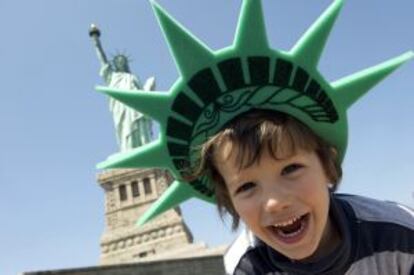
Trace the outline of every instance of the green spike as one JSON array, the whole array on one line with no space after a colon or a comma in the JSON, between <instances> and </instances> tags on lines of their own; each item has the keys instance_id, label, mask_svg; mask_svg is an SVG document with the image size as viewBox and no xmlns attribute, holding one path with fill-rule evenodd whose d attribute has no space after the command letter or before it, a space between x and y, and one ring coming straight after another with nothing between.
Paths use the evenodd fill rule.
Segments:
<instances>
[{"instance_id":1,"label":"green spike","mask_svg":"<svg viewBox=\"0 0 414 275\"><path fill-rule=\"evenodd\" d=\"M325 11L317 20L306 32L300 39L292 49L291 52L299 63L308 68L316 68L330 32L341 9L343 5L343 0L335 0Z\"/></svg>"},{"instance_id":2,"label":"green spike","mask_svg":"<svg viewBox=\"0 0 414 275\"><path fill-rule=\"evenodd\" d=\"M210 49L177 22L165 11L156 3L152 1L152 6L160 24L179 71L182 77L186 78L191 76L195 72L206 66L214 62L214 56Z\"/></svg>"},{"instance_id":3,"label":"green spike","mask_svg":"<svg viewBox=\"0 0 414 275\"><path fill-rule=\"evenodd\" d=\"M307 125L318 135L325 139L338 149L342 161L347 145L347 121L346 110L360 97L404 62L414 57L414 53L410 52L376 66L339 80L329 86L317 70L318 63L329 34L343 4L343 0L335 0L300 39L292 49L288 57L284 52L269 48L261 7L261 0L244 0L240 18L232 47L213 52L172 18L157 4L152 1L152 5L181 75L180 79L170 89L170 93L134 91L125 91L100 87L99 90L157 120L161 125L161 134L158 140L128 152L115 155L99 165L98 168L118 168L161 167L168 168L174 177L183 181L175 181L146 213L137 221L138 226L145 223L156 216L190 198L195 197L214 203L214 197L203 196L205 187L211 187L208 180L193 182L194 186L189 183L185 183L175 165L175 156L170 154L167 143L167 128L171 131L182 131L172 119L169 125L166 117L182 114L182 119L188 121L194 117L191 122L193 129L206 125L213 127L209 118L201 113L207 114L210 106L222 106L226 99L217 93L198 99L209 106L195 106L196 110L180 113L178 109L187 107L188 98L183 83L188 83L199 70L209 68L216 72L214 78L232 88L228 91L237 103L243 102L244 90L250 85L242 81L250 77L256 83L272 84L294 82L291 86L304 91L310 98L297 97L297 91L286 89L286 93L293 101L291 106L269 105L261 105L260 108L284 112L297 118ZM265 92L257 92L253 101L248 100L228 112L223 108L224 114L214 124L214 129L219 129L240 113L251 109L254 102L269 102L269 94ZM180 144L192 148L202 143L204 138L215 134L216 130L209 131L209 135L194 139L190 133L187 138L179 135ZM254 55L267 57L271 60L277 60L273 67L265 60L240 65L239 59ZM307 88L304 73L296 68L293 82L291 73L294 67L301 67L312 79ZM266 76L273 77L275 82L266 81ZM196 86L201 85L203 81L198 81ZM310 99L317 104L309 104ZM239 71L233 73L233 67ZM262 77L261 70L266 70ZM328 118L333 123L326 123ZM309 111L316 116L311 117ZM177 150L184 149L180 145ZM209 86L207 79L204 84ZM245 79L241 80L241 73ZM196 92L204 91L204 88Z\"/></svg>"},{"instance_id":4,"label":"green spike","mask_svg":"<svg viewBox=\"0 0 414 275\"><path fill-rule=\"evenodd\" d=\"M267 39L265 23L263 17L262 6L260 0L245 0L242 7L241 12L238 23L237 31L236 31L234 44L239 50L244 51L250 54L261 54L269 50L268 40Z\"/></svg>"},{"instance_id":5,"label":"green spike","mask_svg":"<svg viewBox=\"0 0 414 275\"><path fill-rule=\"evenodd\" d=\"M162 110L167 110L170 106L170 95L165 92L161 92L136 90L130 91L102 86L97 86L96 90L104 93L132 108L156 120L164 125L167 118Z\"/></svg>"},{"instance_id":6,"label":"green spike","mask_svg":"<svg viewBox=\"0 0 414 275\"><path fill-rule=\"evenodd\" d=\"M98 164L97 169L120 168L157 167L162 168L166 168L170 166L169 160L168 150L165 145L161 140L157 140L152 142L136 148L130 151L116 154L110 156L104 161Z\"/></svg>"},{"instance_id":7,"label":"green spike","mask_svg":"<svg viewBox=\"0 0 414 275\"><path fill-rule=\"evenodd\" d=\"M200 194L196 193L189 183L182 182L175 180L168 188L160 197L156 202L152 204L150 208L140 217L136 224L137 226L141 226L155 217L168 210L175 207L181 203L193 197L200 197Z\"/></svg>"},{"instance_id":8,"label":"green spike","mask_svg":"<svg viewBox=\"0 0 414 275\"><path fill-rule=\"evenodd\" d=\"M410 51L409 52L370 68L361 71L341 79L331 84L334 91L332 95L336 102L338 102L347 109L348 108L369 90L405 62L413 58L414 58L414 52Z\"/></svg>"}]
</instances>

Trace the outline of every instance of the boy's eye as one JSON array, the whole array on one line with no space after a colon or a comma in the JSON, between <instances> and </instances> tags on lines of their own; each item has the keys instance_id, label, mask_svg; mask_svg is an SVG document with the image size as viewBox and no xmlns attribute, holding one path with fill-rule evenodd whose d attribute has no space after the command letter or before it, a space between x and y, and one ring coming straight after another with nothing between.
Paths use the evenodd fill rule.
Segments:
<instances>
[{"instance_id":1,"label":"boy's eye","mask_svg":"<svg viewBox=\"0 0 414 275\"><path fill-rule=\"evenodd\" d=\"M289 175L296 172L297 171L304 167L304 166L300 164L294 163L295 164L291 164L286 166L282 169L281 175Z\"/></svg>"},{"instance_id":2,"label":"boy's eye","mask_svg":"<svg viewBox=\"0 0 414 275\"><path fill-rule=\"evenodd\" d=\"M256 184L252 182L248 182L243 184L242 184L236 189L235 194L236 195L241 193L246 192L250 190L256 186Z\"/></svg>"}]
</instances>

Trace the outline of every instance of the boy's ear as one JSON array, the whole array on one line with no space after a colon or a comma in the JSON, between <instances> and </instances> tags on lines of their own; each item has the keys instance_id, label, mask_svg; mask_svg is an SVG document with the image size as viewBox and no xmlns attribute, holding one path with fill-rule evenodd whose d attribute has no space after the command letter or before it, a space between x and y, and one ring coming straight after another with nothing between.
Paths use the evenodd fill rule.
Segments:
<instances>
[{"instance_id":1,"label":"boy's ear","mask_svg":"<svg viewBox=\"0 0 414 275\"><path fill-rule=\"evenodd\" d=\"M337 188L342 176L342 170L339 158L339 153L337 149L332 146L327 149L330 151L326 152L330 155L327 158L328 163L326 163L327 167L324 168L327 169L328 177L330 182L328 184L328 189L331 191L335 191Z\"/></svg>"},{"instance_id":2,"label":"boy's ear","mask_svg":"<svg viewBox=\"0 0 414 275\"><path fill-rule=\"evenodd\" d=\"M338 156L338 152L336 148L332 146L331 148L330 146L330 150L336 160L337 160Z\"/></svg>"}]
</instances>

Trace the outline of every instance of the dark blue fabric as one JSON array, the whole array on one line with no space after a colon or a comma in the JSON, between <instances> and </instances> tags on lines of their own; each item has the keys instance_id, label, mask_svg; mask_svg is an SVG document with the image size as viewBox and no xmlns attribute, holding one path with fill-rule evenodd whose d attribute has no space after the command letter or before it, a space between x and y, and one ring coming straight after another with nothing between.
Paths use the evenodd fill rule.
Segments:
<instances>
[{"instance_id":1,"label":"dark blue fabric","mask_svg":"<svg viewBox=\"0 0 414 275\"><path fill-rule=\"evenodd\" d=\"M413 263L414 261L414 230L399 224L387 221L370 221L359 218L355 213L352 206L347 199L351 195L339 195L333 194L331 198L329 215L339 230L342 239L341 243L331 254L316 262L306 263L294 262L274 250L258 239L257 244L246 252L239 262L234 274L238 275L251 274L284 274L307 275L315 274L326 275L338 275L345 274L353 264L357 262L361 263L364 259L382 252L396 252L389 261L396 265L394 269L398 269L394 256L398 258L397 253L404 253L413 255ZM414 275L414 265L410 273L406 275ZM396 270L394 274L405 275ZM374 269L371 274L378 274ZM359 198L354 195L353 198Z\"/></svg>"}]
</instances>

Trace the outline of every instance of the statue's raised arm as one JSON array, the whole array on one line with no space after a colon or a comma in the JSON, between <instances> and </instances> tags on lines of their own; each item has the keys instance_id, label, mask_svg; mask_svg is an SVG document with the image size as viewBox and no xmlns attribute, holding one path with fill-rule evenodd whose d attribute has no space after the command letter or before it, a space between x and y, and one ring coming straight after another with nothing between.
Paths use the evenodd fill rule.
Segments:
<instances>
[{"instance_id":1,"label":"statue's raised arm","mask_svg":"<svg viewBox=\"0 0 414 275\"><path fill-rule=\"evenodd\" d=\"M109 64L101 43L100 38L101 33L99 29L95 24L91 24L91 26L89 30L89 35L94 43L96 50L98 58L100 61L102 66L105 65Z\"/></svg>"},{"instance_id":2,"label":"statue's raised arm","mask_svg":"<svg viewBox=\"0 0 414 275\"><path fill-rule=\"evenodd\" d=\"M107 85L110 85L113 70L111 65L107 58L107 57L104 51L100 40L101 32L98 27L94 24L91 24L89 31L89 35L91 38L94 44L96 50L97 56L99 60L101 65L101 69L100 74L103 78Z\"/></svg>"}]
</instances>

